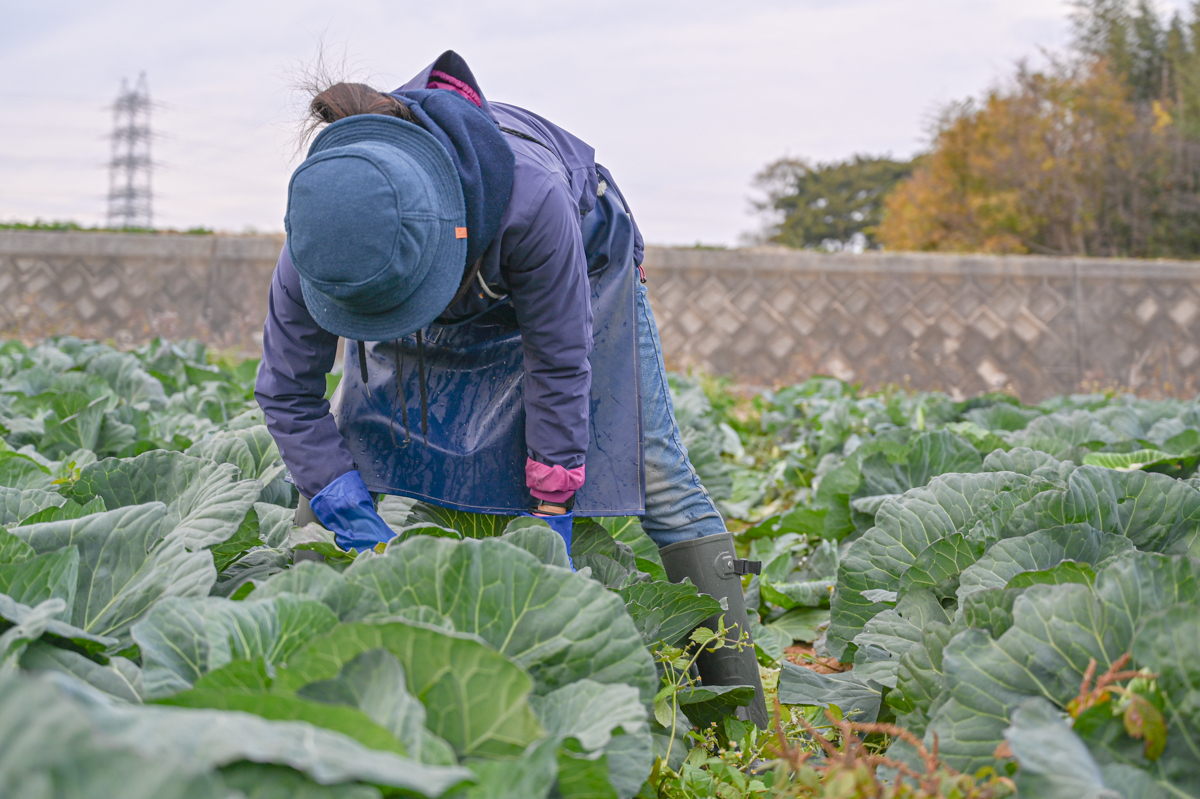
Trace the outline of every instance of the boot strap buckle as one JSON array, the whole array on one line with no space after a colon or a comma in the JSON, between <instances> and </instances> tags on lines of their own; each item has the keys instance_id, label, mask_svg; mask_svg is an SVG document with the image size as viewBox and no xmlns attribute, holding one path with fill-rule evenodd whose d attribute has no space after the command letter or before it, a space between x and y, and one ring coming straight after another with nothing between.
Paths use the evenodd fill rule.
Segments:
<instances>
[{"instance_id":1,"label":"boot strap buckle","mask_svg":"<svg viewBox=\"0 0 1200 799\"><path fill-rule=\"evenodd\" d=\"M761 561L734 558L729 552L724 552L717 557L713 565L716 573L726 578L736 576L761 573Z\"/></svg>"}]
</instances>

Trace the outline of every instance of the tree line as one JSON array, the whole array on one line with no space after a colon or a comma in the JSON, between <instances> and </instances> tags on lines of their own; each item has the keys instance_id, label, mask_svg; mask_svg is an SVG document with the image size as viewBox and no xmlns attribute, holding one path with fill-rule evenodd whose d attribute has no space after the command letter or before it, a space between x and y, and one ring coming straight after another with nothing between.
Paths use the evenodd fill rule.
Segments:
<instances>
[{"instance_id":1,"label":"tree line","mask_svg":"<svg viewBox=\"0 0 1200 799\"><path fill-rule=\"evenodd\" d=\"M928 151L909 161L859 155L840 162L814 164L785 158L768 165L754 180L764 197L757 208L775 216L768 240L788 246L835 250L847 248L1066 255L1200 258L1200 1L1166 19L1146 0L1085 0L1074 5L1072 46L1039 69L1020 64L1012 77L980 98L950 104L938 117Z\"/></svg>"}]
</instances>

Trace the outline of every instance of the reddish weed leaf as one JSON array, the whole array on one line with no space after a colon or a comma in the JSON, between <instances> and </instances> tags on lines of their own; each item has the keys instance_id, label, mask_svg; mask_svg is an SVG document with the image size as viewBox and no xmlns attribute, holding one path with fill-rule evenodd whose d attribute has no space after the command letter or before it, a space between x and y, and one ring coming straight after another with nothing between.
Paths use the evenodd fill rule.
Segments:
<instances>
[{"instance_id":1,"label":"reddish weed leaf","mask_svg":"<svg viewBox=\"0 0 1200 799\"><path fill-rule=\"evenodd\" d=\"M1126 732L1132 737L1144 740L1146 757L1152 761L1158 760L1165 748L1166 726L1162 713L1156 706L1143 696L1131 693L1129 704L1124 712L1123 719Z\"/></svg>"}]
</instances>

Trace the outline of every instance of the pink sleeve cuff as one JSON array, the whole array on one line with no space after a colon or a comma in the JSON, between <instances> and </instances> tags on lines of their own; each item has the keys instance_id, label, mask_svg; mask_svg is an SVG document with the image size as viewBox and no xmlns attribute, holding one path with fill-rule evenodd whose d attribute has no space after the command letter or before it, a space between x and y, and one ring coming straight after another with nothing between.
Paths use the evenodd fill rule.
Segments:
<instances>
[{"instance_id":1,"label":"pink sleeve cuff","mask_svg":"<svg viewBox=\"0 0 1200 799\"><path fill-rule=\"evenodd\" d=\"M585 467L581 466L573 469L567 469L561 466L549 466L528 458L525 471L527 485L532 496L541 500L558 503L567 501L585 483Z\"/></svg>"}]
</instances>

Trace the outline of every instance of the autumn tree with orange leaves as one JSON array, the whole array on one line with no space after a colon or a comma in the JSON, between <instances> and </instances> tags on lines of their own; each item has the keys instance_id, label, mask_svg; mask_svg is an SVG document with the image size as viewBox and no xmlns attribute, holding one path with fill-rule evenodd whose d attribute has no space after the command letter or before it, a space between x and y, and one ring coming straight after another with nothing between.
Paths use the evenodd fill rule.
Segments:
<instances>
[{"instance_id":1,"label":"autumn tree with orange leaves","mask_svg":"<svg viewBox=\"0 0 1200 799\"><path fill-rule=\"evenodd\" d=\"M1135 6L1120 0L1097 0L1077 6L1075 54L1038 71L1022 66L1009 85L992 91L982 101L957 104L946 111L937 126L931 151L919 160L914 173L887 196L875 238L890 250L1200 258L1200 20L1186 26L1178 16L1165 26L1144 1Z\"/></svg>"}]
</instances>

